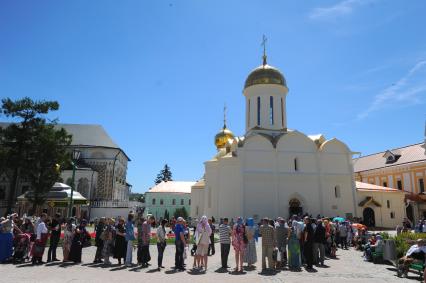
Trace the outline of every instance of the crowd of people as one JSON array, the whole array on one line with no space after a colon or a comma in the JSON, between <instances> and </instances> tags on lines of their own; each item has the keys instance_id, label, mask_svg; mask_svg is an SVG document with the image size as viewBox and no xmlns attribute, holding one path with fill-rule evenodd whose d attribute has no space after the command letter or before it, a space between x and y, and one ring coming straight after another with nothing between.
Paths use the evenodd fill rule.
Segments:
<instances>
[{"instance_id":1,"label":"crowd of people","mask_svg":"<svg viewBox=\"0 0 426 283\"><path fill-rule=\"evenodd\" d=\"M129 213L127 219L100 218L95 224L93 236L96 250L93 262L111 266L111 258L117 259L119 265L133 266L133 250L136 249L136 263L144 268L151 264L150 244L155 241L158 252L157 269L163 268L163 257L170 235L174 237L175 253L175 269L179 271L186 269L185 259L190 255L194 256L192 269L204 272L208 266L208 256L215 254L215 234L218 234L221 257L221 268L229 269L228 258L232 247L235 254L235 263L234 272L243 272L243 268L253 269L260 256L262 271L275 270L286 267L293 270L299 270L304 264L309 271L314 265L325 266L325 257L336 257L336 248L348 249L350 245L355 245L364 233L363 229L355 229L350 222L319 217L315 218L294 216L287 220L281 217L274 219L263 218L258 224L252 218L220 219L217 229L214 218L208 219L205 215L191 226L181 217L171 221L161 220L157 224L153 216L144 217L143 215ZM88 222L84 219L78 222L74 218L65 219L59 214L49 217L44 213L37 219L30 217L19 218L15 213L0 221L0 262L19 262L31 260L32 264L42 264L46 245L49 239L49 247L46 262L59 261L56 251L62 237L63 262L81 263L83 248L91 245L91 236L86 227ZM257 255L256 245L261 237L261 255Z\"/></svg>"}]
</instances>

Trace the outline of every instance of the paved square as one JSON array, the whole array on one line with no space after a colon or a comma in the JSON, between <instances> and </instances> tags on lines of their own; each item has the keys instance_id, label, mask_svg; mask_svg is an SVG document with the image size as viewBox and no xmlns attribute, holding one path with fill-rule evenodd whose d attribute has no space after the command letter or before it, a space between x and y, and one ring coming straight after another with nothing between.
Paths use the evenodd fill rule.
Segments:
<instances>
[{"instance_id":1,"label":"paved square","mask_svg":"<svg viewBox=\"0 0 426 283\"><path fill-rule=\"evenodd\" d=\"M261 261L257 262L256 269L237 275L217 272L220 266L220 252L209 258L207 273L195 273L190 270L183 272L175 272L172 268L174 264L174 257L175 247L170 245L166 247L164 262L165 269L160 272L156 271L156 261L157 255L156 246L151 245L150 250L152 259L150 267L142 269L137 266L130 268L116 265L116 260L111 261L115 263L110 267L104 267L98 264L92 264L96 247L87 248L83 250L83 263L79 265L57 262L39 266L33 266L29 263L18 265L0 265L0 282L122 282L164 282L172 280L174 282L186 282L193 280L200 282L311 282L319 283L324 282L342 282L346 283L353 282L385 282L389 283L418 282L419 277L411 273L409 279L396 278L392 265L376 265L372 263L363 261L361 257L362 253L354 250L338 250L338 259L325 261L329 268L316 268L317 272L308 272L304 269L300 272L282 271L274 275L264 275L260 274ZM231 250L229 263L234 268L234 254ZM193 258L191 257L186 261L187 267L192 268ZM260 259L261 248L258 244L258 256ZM62 249L58 249L58 255L62 255ZM215 249L220 250L218 244Z\"/></svg>"}]
</instances>

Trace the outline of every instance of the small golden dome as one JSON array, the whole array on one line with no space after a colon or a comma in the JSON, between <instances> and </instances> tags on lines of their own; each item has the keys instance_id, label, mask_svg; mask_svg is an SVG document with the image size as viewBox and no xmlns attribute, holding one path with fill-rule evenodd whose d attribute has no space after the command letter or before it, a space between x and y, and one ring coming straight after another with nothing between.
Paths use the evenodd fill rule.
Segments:
<instances>
[{"instance_id":1,"label":"small golden dome","mask_svg":"<svg viewBox=\"0 0 426 283\"><path fill-rule=\"evenodd\" d=\"M234 139L234 135L233 134L230 130L226 128L226 125L225 125L220 132L216 134L215 139L215 144L217 148L218 149L225 148L227 144L228 141Z\"/></svg>"}]
</instances>

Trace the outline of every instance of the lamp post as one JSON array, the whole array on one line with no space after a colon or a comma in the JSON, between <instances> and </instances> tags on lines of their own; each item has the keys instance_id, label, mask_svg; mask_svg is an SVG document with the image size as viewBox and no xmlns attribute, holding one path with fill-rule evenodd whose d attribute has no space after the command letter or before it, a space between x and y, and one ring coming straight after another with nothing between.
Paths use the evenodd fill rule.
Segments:
<instances>
[{"instance_id":1,"label":"lamp post","mask_svg":"<svg viewBox=\"0 0 426 283\"><path fill-rule=\"evenodd\" d=\"M72 173L72 177L71 192L68 210L68 217L70 217L72 216L73 198L73 194L75 187L75 177L76 163L80 156L81 152L80 150L74 149L72 152L72 159L71 164L73 169Z\"/></svg>"}]
</instances>

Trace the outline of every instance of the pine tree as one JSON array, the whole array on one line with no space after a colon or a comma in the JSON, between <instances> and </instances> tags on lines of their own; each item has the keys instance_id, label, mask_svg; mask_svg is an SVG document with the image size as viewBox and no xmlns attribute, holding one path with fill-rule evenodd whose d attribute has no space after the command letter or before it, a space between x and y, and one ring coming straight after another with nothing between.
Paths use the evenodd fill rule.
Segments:
<instances>
[{"instance_id":1,"label":"pine tree","mask_svg":"<svg viewBox=\"0 0 426 283\"><path fill-rule=\"evenodd\" d=\"M164 217L163 218L167 220L169 220L169 216L170 218L168 210L166 208L164 215Z\"/></svg>"},{"instance_id":2,"label":"pine tree","mask_svg":"<svg viewBox=\"0 0 426 283\"><path fill-rule=\"evenodd\" d=\"M172 173L169 166L166 163L164 167L157 176L155 180L155 184L158 184L162 182L162 181L166 182L169 181L173 181L172 178Z\"/></svg>"},{"instance_id":3,"label":"pine tree","mask_svg":"<svg viewBox=\"0 0 426 283\"><path fill-rule=\"evenodd\" d=\"M14 120L14 122L0 130L0 160L0 171L4 171L9 174L11 180L7 202L7 213L11 211L16 194L19 180L25 178L30 182L34 194L30 200L33 205L33 209L44 202L46 193L58 179L60 174L57 165L66 165L69 161L69 156L65 148L71 144L71 136L67 134L65 130L54 128L57 124L57 120L47 122L46 116L51 112L59 109L59 104L55 101L35 101L28 97L14 101L9 98L1 99L0 113L6 117Z\"/></svg>"}]
</instances>

